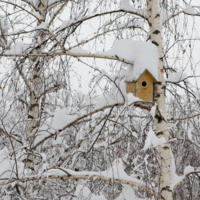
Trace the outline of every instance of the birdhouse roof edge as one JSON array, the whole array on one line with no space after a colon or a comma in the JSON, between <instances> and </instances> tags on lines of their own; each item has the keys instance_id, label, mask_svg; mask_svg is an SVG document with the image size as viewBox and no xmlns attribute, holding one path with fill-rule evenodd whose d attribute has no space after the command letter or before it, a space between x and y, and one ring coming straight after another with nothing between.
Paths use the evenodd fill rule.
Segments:
<instances>
[{"instance_id":1,"label":"birdhouse roof edge","mask_svg":"<svg viewBox=\"0 0 200 200\"><path fill-rule=\"evenodd\" d=\"M152 77L153 81L157 83L158 82L160 81L156 79L148 69L145 69L140 75L139 77L138 75L138 78L132 81L126 81L124 82L129 82L136 83L142 75L146 72Z\"/></svg>"}]
</instances>

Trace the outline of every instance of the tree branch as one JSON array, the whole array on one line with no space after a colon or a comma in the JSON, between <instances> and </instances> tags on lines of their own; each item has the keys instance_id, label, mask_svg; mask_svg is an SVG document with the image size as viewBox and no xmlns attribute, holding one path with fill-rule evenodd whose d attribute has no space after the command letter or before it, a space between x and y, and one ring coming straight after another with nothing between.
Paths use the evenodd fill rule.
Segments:
<instances>
[{"instance_id":1,"label":"tree branch","mask_svg":"<svg viewBox=\"0 0 200 200\"><path fill-rule=\"evenodd\" d=\"M5 57L28 57L33 56L37 57L54 56L59 56L66 55L76 57L83 57L98 58L114 60L120 61L125 63L133 65L133 62L128 60L125 60L125 59L113 56L109 56L96 54L79 54L67 52L62 52L64 53L53 53L37 54L1 54L0 56Z\"/></svg>"},{"instance_id":2,"label":"tree branch","mask_svg":"<svg viewBox=\"0 0 200 200\"><path fill-rule=\"evenodd\" d=\"M141 189L145 190L152 195L156 197L159 195L151 189L139 183L133 181L129 181L121 179L110 178L102 176L96 175L91 176L87 175L66 175L58 176L50 175L48 176L43 176L42 178L45 179L59 179L63 180L78 179L83 179L88 180L88 179L93 181L98 180L109 182L119 183L120 184L124 184L140 188ZM41 177L37 176L33 176L31 177L23 178L19 178L18 181L23 182L32 181L40 179ZM0 186L6 185L12 183L16 181L16 179L13 179L0 183Z\"/></svg>"}]
</instances>

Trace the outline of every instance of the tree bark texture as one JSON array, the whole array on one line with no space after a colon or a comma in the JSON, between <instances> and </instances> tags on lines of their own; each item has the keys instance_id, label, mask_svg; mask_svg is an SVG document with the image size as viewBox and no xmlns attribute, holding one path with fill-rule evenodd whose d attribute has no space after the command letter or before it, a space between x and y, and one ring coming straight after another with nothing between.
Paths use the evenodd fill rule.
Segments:
<instances>
[{"instance_id":1,"label":"tree bark texture","mask_svg":"<svg viewBox=\"0 0 200 200\"><path fill-rule=\"evenodd\" d=\"M35 135L33 131L39 126L38 122L39 116L39 97L41 93L42 88L41 73L44 62L39 59L39 58L36 57L32 59L33 72L32 73L32 80L31 87L32 91L30 93L30 104L28 114L28 120L26 136L28 142L31 148L32 146L33 148L33 144L35 136ZM46 37L46 33L42 31L37 31L35 36L36 48L36 53L41 53L42 48L43 50L43 45L40 45L45 41ZM39 12L41 17L41 21L38 21L37 25L39 25L43 22L45 22L46 14L46 0L40 0L38 7ZM31 151L29 152L28 153L27 160L25 166L26 169L29 169L34 170L34 157Z\"/></svg>"},{"instance_id":2,"label":"tree bark texture","mask_svg":"<svg viewBox=\"0 0 200 200\"><path fill-rule=\"evenodd\" d=\"M158 108L162 116L160 119L155 118L155 123L157 135L159 137L164 137L168 142L169 140L169 136L168 125L166 120L165 111L165 107L164 84L164 76L162 47L161 26L160 22L159 7L159 1L157 0L147 0L147 6L148 18L150 30L151 42L157 46L158 47L159 57L159 62L158 75L160 83L159 84L155 84L154 89L154 101L157 105L157 110ZM160 197L159 195L158 199L173 200L172 191L170 188L171 182L171 168L170 149L170 145L171 144L167 143L163 146L159 146L158 149L158 155L159 169L158 173L159 181Z\"/></svg>"}]
</instances>

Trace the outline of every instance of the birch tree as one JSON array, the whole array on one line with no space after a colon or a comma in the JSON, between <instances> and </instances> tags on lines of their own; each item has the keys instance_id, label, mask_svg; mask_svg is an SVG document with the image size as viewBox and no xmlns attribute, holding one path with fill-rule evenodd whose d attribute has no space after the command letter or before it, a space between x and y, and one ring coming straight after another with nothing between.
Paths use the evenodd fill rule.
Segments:
<instances>
[{"instance_id":1,"label":"birch tree","mask_svg":"<svg viewBox=\"0 0 200 200\"><path fill-rule=\"evenodd\" d=\"M199 17L199 6L195 6L195 1L170 0L166 1L150 0L134 1L124 0L98 1L90 0L0 0L0 59L0 100L1 104L0 115L0 192L3 199L102 199L115 199L119 200L148 199L184 200L200 198L199 181L200 170L199 147L200 125L198 73L199 59L195 54L198 50L199 34L197 21ZM158 80L153 89L153 101L147 102L131 94L127 94L126 84L147 69ZM83 88L84 82L90 78L88 88Z\"/></svg>"}]
</instances>

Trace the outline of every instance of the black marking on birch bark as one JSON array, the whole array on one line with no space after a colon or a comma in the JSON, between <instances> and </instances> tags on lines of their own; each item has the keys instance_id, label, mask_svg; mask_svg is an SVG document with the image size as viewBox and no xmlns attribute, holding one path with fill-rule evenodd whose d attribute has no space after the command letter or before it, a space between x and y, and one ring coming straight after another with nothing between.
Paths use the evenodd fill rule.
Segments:
<instances>
[{"instance_id":1,"label":"black marking on birch bark","mask_svg":"<svg viewBox=\"0 0 200 200\"><path fill-rule=\"evenodd\" d=\"M152 33L157 35L161 32L159 30L156 30Z\"/></svg>"},{"instance_id":2,"label":"black marking on birch bark","mask_svg":"<svg viewBox=\"0 0 200 200\"><path fill-rule=\"evenodd\" d=\"M165 186L167 187L163 187L161 191L166 190L167 191L172 192L172 189L171 191L170 186Z\"/></svg>"},{"instance_id":3,"label":"black marking on birch bark","mask_svg":"<svg viewBox=\"0 0 200 200\"><path fill-rule=\"evenodd\" d=\"M168 146L164 146L163 149L166 150L170 148Z\"/></svg>"},{"instance_id":4,"label":"black marking on birch bark","mask_svg":"<svg viewBox=\"0 0 200 200\"><path fill-rule=\"evenodd\" d=\"M160 17L160 14L157 14L155 17L155 18Z\"/></svg>"},{"instance_id":5,"label":"black marking on birch bark","mask_svg":"<svg viewBox=\"0 0 200 200\"><path fill-rule=\"evenodd\" d=\"M161 123L163 119L160 115L155 115L155 116L158 121L158 123Z\"/></svg>"},{"instance_id":6,"label":"black marking on birch bark","mask_svg":"<svg viewBox=\"0 0 200 200\"><path fill-rule=\"evenodd\" d=\"M36 103L35 104L31 104L29 108L31 110L35 107L36 107L40 106Z\"/></svg>"},{"instance_id":7,"label":"black marking on birch bark","mask_svg":"<svg viewBox=\"0 0 200 200\"><path fill-rule=\"evenodd\" d=\"M163 133L165 132L161 131L157 133L156 136L161 136L165 134Z\"/></svg>"},{"instance_id":8,"label":"black marking on birch bark","mask_svg":"<svg viewBox=\"0 0 200 200\"><path fill-rule=\"evenodd\" d=\"M34 117L30 115L28 115L28 119L34 119Z\"/></svg>"},{"instance_id":9,"label":"black marking on birch bark","mask_svg":"<svg viewBox=\"0 0 200 200\"><path fill-rule=\"evenodd\" d=\"M159 46L159 44L155 41L153 41L151 42L157 46Z\"/></svg>"},{"instance_id":10,"label":"black marking on birch bark","mask_svg":"<svg viewBox=\"0 0 200 200\"><path fill-rule=\"evenodd\" d=\"M27 158L26 161L26 162L33 163L33 160Z\"/></svg>"},{"instance_id":11,"label":"black marking on birch bark","mask_svg":"<svg viewBox=\"0 0 200 200\"><path fill-rule=\"evenodd\" d=\"M34 75L33 78L33 79L40 78L38 75Z\"/></svg>"},{"instance_id":12,"label":"black marking on birch bark","mask_svg":"<svg viewBox=\"0 0 200 200\"><path fill-rule=\"evenodd\" d=\"M160 82L158 82L155 84L161 85L163 83L159 81Z\"/></svg>"},{"instance_id":13,"label":"black marking on birch bark","mask_svg":"<svg viewBox=\"0 0 200 200\"><path fill-rule=\"evenodd\" d=\"M33 167L29 167L29 169L32 169L30 170L35 171Z\"/></svg>"},{"instance_id":14,"label":"black marking on birch bark","mask_svg":"<svg viewBox=\"0 0 200 200\"><path fill-rule=\"evenodd\" d=\"M164 85L160 88L162 89L166 89L166 86Z\"/></svg>"}]
</instances>

